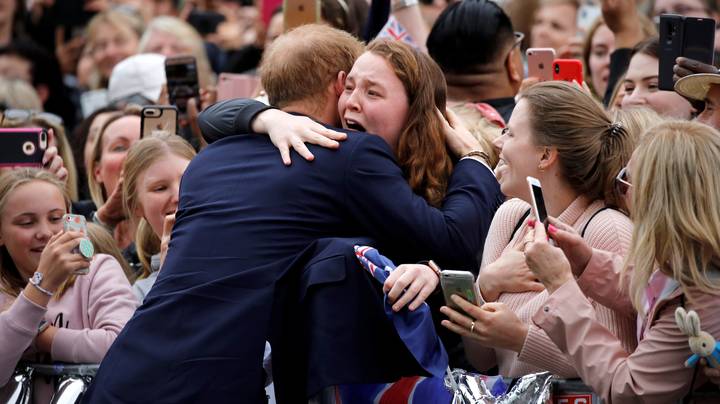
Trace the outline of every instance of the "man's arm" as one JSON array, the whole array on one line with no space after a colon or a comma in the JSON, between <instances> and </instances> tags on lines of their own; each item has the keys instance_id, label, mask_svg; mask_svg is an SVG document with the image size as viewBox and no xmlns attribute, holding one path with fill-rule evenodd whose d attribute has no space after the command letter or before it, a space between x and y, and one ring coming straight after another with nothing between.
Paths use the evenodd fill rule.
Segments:
<instances>
[{"instance_id":1,"label":"man's arm","mask_svg":"<svg viewBox=\"0 0 720 404\"><path fill-rule=\"evenodd\" d=\"M204 138L208 144L229 136L244 134L253 133L251 124L254 118L261 112L273 108L261 102L251 99L232 99L214 104L203 111L198 118L198 122Z\"/></svg>"},{"instance_id":2,"label":"man's arm","mask_svg":"<svg viewBox=\"0 0 720 404\"><path fill-rule=\"evenodd\" d=\"M426 200L414 194L386 143L381 138L366 134L354 148L345 171L346 200L345 204L351 215L366 226L364 232L384 244L395 248L402 259L435 259L439 264L452 268L473 270L477 267L476 254L481 250L494 213L503 200L498 183L491 171L480 162L465 158L457 164L449 181L446 195L441 208L435 208L429 205Z\"/></svg>"}]
</instances>

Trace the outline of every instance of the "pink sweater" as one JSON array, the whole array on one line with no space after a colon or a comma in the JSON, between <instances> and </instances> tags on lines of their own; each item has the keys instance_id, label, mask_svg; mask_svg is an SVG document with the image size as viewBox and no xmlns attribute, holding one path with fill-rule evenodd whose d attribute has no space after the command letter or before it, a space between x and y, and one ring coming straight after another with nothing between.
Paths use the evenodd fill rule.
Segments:
<instances>
[{"instance_id":1,"label":"pink sweater","mask_svg":"<svg viewBox=\"0 0 720 404\"><path fill-rule=\"evenodd\" d=\"M488 369L497 364L501 375L508 377L517 377L531 373L547 370L560 377L571 378L579 377L571 362L557 347L543 330L532 322L532 317L548 298L547 292L502 293L497 301L507 304L530 329L520 354L509 350L488 348L466 339L466 349L471 362L480 370ZM521 243L528 229L524 223L510 241L512 231L530 206L522 200L514 199L503 204L498 210L492 222L484 248L482 267L498 259L505 250ZM632 232L632 221L619 211L606 209L595 216L587 227L584 238L592 248L609 251L624 256L630 243ZM626 351L632 352L636 345L636 324L634 312L631 316L626 312L617 312L593 302L598 321L610 329L613 334L618 337ZM604 202L598 201L590 202L586 197L580 196L557 218L581 232L594 213L604 207Z\"/></svg>"},{"instance_id":2,"label":"pink sweater","mask_svg":"<svg viewBox=\"0 0 720 404\"><path fill-rule=\"evenodd\" d=\"M77 363L99 363L126 323L133 314L138 304L129 284L118 262L109 255L97 254L91 262L89 273L83 276L78 276L73 286L59 299L50 299L47 309L34 304L21 293L8 309L0 314L0 386L7 383L17 363L24 357L31 361L36 359L34 344L38 325L42 318L59 328L53 341L51 356L54 361ZM12 301L12 297L0 293L0 308L6 307Z\"/></svg>"}]
</instances>

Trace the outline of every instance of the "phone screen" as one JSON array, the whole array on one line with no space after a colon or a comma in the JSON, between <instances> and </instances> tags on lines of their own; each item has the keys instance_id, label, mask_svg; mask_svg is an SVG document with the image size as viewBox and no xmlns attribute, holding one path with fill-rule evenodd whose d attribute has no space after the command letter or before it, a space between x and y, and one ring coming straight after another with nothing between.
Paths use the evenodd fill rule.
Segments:
<instances>
[{"instance_id":1,"label":"phone screen","mask_svg":"<svg viewBox=\"0 0 720 404\"><path fill-rule=\"evenodd\" d=\"M168 91L171 104L176 105L178 109L183 114L187 108L187 100L194 97L199 97L199 88L196 63L194 59L190 59L186 62L182 63L166 63L165 67L167 80Z\"/></svg>"},{"instance_id":2,"label":"phone screen","mask_svg":"<svg viewBox=\"0 0 720 404\"><path fill-rule=\"evenodd\" d=\"M449 307L459 311L464 312L459 306L452 301L451 296L454 294L459 296L471 303L477 305L483 305L483 300L474 281L474 277L472 273L467 271L441 271L441 285L446 303Z\"/></svg>"}]
</instances>

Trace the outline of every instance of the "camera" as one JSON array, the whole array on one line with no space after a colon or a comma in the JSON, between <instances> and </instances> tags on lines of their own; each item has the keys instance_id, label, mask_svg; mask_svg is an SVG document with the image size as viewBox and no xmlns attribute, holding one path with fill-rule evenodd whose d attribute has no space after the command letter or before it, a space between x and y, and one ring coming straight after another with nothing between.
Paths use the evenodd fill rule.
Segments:
<instances>
[{"instance_id":1,"label":"camera","mask_svg":"<svg viewBox=\"0 0 720 404\"><path fill-rule=\"evenodd\" d=\"M559 74L560 72L560 65L556 63L554 65L554 70L556 74Z\"/></svg>"}]
</instances>

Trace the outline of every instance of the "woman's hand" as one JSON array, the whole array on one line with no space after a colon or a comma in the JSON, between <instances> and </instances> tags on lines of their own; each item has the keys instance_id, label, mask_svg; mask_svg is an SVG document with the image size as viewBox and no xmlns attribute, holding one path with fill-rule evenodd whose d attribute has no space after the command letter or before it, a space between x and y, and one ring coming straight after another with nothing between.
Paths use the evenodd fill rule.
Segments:
<instances>
[{"instance_id":1,"label":"woman's hand","mask_svg":"<svg viewBox=\"0 0 720 404\"><path fill-rule=\"evenodd\" d=\"M529 222L532 225L533 241L528 243L525 251L526 261L528 266L544 285L550 294L567 282L574 279L569 262L561 249L553 246L549 242L544 227L541 223Z\"/></svg>"},{"instance_id":2,"label":"woman's hand","mask_svg":"<svg viewBox=\"0 0 720 404\"><path fill-rule=\"evenodd\" d=\"M305 144L308 143L331 149L338 149L340 141L347 139L347 134L329 129L307 117L295 116L276 109L270 109L262 112L252 121L252 131L259 133L268 133L272 143L279 149L284 165L291 165L290 150L291 148L308 161L314 160L314 156Z\"/></svg>"},{"instance_id":3,"label":"woman's hand","mask_svg":"<svg viewBox=\"0 0 720 404\"><path fill-rule=\"evenodd\" d=\"M433 269L426 265L414 264L405 264L397 267L386 280L383 286L383 290L388 296L388 300L393 304L392 308L397 313L410 302L409 310L412 311L416 310L436 288L439 282L439 277ZM434 265L431 260L431 265Z\"/></svg>"},{"instance_id":4,"label":"woman's hand","mask_svg":"<svg viewBox=\"0 0 720 404\"><path fill-rule=\"evenodd\" d=\"M592 249L577 231L572 227L552 217L548 217L549 223L548 229L550 236L555 242L557 247L561 249L565 255L571 266L572 271L575 276L580 276L583 272L592 256L593 252Z\"/></svg>"},{"instance_id":5,"label":"woman's hand","mask_svg":"<svg viewBox=\"0 0 720 404\"><path fill-rule=\"evenodd\" d=\"M496 301L501 293L507 292L512 293L518 293L532 291L539 292L544 290L544 286L539 282L527 265L523 251L522 253L523 244L518 244L502 254L496 261L488 265L480 271L477 282L482 294L486 301Z\"/></svg>"},{"instance_id":6,"label":"woman's hand","mask_svg":"<svg viewBox=\"0 0 720 404\"><path fill-rule=\"evenodd\" d=\"M708 379L713 383L720 386L720 369L714 368L708 366L707 361L704 357L700 361L701 367L702 365L703 372Z\"/></svg>"},{"instance_id":7,"label":"woman's hand","mask_svg":"<svg viewBox=\"0 0 720 404\"><path fill-rule=\"evenodd\" d=\"M615 42L616 48L633 48L635 45L643 40L642 28L638 22L637 0L601 0L601 8L604 22L607 26L615 35Z\"/></svg>"},{"instance_id":8,"label":"woman's hand","mask_svg":"<svg viewBox=\"0 0 720 404\"><path fill-rule=\"evenodd\" d=\"M460 157L472 151L480 151L481 147L480 143L465 126L460 118L455 113L448 109L446 110L447 120L437 108L436 112L442 123L447 145L456 156L456 157Z\"/></svg>"},{"instance_id":9,"label":"woman's hand","mask_svg":"<svg viewBox=\"0 0 720 404\"><path fill-rule=\"evenodd\" d=\"M484 346L511 350L519 353L522 349L528 332L528 326L521 321L504 303L486 303L481 308L469 302L454 294L451 298L468 316L446 306L441 307L441 312L448 316L449 320L442 320L441 325L464 337L475 339Z\"/></svg>"},{"instance_id":10,"label":"woman's hand","mask_svg":"<svg viewBox=\"0 0 720 404\"><path fill-rule=\"evenodd\" d=\"M38 266L37 271L43 274L42 288L52 292L56 291L67 278L77 271L88 267L88 260L78 253L72 251L79 245L81 239L85 237L82 232L61 232L52 236L43 250L41 254Z\"/></svg>"},{"instance_id":11,"label":"woman's hand","mask_svg":"<svg viewBox=\"0 0 720 404\"><path fill-rule=\"evenodd\" d=\"M175 223L175 214L165 216L163 227L163 233L161 238L160 257L160 269L163 266L168 250L172 232L172 229Z\"/></svg>"},{"instance_id":12,"label":"woman's hand","mask_svg":"<svg viewBox=\"0 0 720 404\"><path fill-rule=\"evenodd\" d=\"M56 146L50 146L45 151L42 161L43 169L44 169L52 173L59 179L64 182L67 180L68 172L64 165L64 162ZM53 144L54 132L52 128L48 130L48 144Z\"/></svg>"},{"instance_id":13,"label":"woman's hand","mask_svg":"<svg viewBox=\"0 0 720 404\"><path fill-rule=\"evenodd\" d=\"M104 224L113 228L122 221L126 219L125 213L123 208L122 195L122 187L124 179L122 174L114 190L102 206L98 208L96 214L99 220Z\"/></svg>"}]
</instances>

